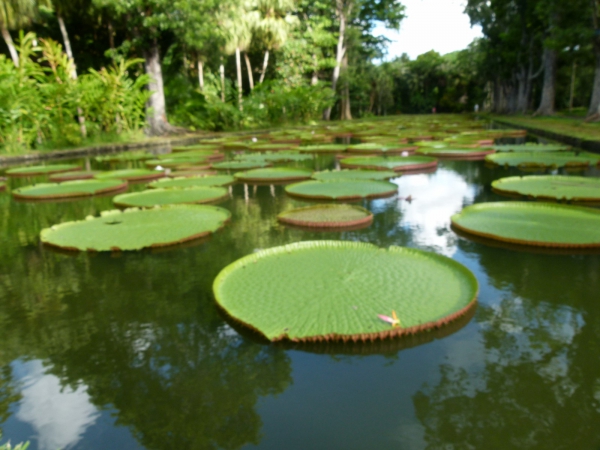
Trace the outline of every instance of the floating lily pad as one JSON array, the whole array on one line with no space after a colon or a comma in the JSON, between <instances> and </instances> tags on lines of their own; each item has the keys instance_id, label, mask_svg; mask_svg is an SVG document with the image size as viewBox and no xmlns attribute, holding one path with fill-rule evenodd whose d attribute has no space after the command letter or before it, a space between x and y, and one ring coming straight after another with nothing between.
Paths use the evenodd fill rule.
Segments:
<instances>
[{"instance_id":1,"label":"floating lily pad","mask_svg":"<svg viewBox=\"0 0 600 450\"><path fill-rule=\"evenodd\" d=\"M261 333L269 340L314 341L339 340L365 341L390 338L416 333L442 326L464 315L475 306L478 287L475 277L462 265L444 256L419 250L400 247L381 249L371 244L345 241L307 241L264 250L239 259L222 270L213 283L213 290L218 304L232 318ZM379 315L393 316L399 318L399 325L394 326L382 320Z\"/></svg>"},{"instance_id":2,"label":"floating lily pad","mask_svg":"<svg viewBox=\"0 0 600 450\"><path fill-rule=\"evenodd\" d=\"M509 166L526 168L531 167L585 167L591 165L596 165L600 163L600 155L588 153L560 152L532 152L528 153L522 152L503 152L486 156L485 160L491 163L503 166Z\"/></svg>"},{"instance_id":3,"label":"floating lily pad","mask_svg":"<svg viewBox=\"0 0 600 450\"><path fill-rule=\"evenodd\" d=\"M260 168L234 174L235 178L240 181L259 182L294 181L308 179L312 176L312 171L285 167L280 167L278 168Z\"/></svg>"},{"instance_id":4,"label":"floating lily pad","mask_svg":"<svg viewBox=\"0 0 600 450\"><path fill-rule=\"evenodd\" d=\"M55 182L71 181L76 180L82 180L96 178L94 177L102 171L73 171L71 172L63 172L55 174L49 176L49 180Z\"/></svg>"},{"instance_id":5,"label":"floating lily pad","mask_svg":"<svg viewBox=\"0 0 600 450\"><path fill-rule=\"evenodd\" d=\"M530 143L526 144L512 144L496 145L492 147L497 151L502 152L547 152L568 151L571 147L567 145L555 144L539 144Z\"/></svg>"},{"instance_id":6,"label":"floating lily pad","mask_svg":"<svg viewBox=\"0 0 600 450\"><path fill-rule=\"evenodd\" d=\"M297 145L290 143L270 143L266 144L255 144L248 147L248 150L253 151L270 151L289 150L296 147Z\"/></svg>"},{"instance_id":7,"label":"floating lily pad","mask_svg":"<svg viewBox=\"0 0 600 450\"><path fill-rule=\"evenodd\" d=\"M114 198L113 202L116 206L123 207L152 207L157 205L176 204L195 204L215 202L223 199L227 197L228 193L227 189L220 187L201 186L181 189L152 189L144 191L119 195Z\"/></svg>"},{"instance_id":8,"label":"floating lily pad","mask_svg":"<svg viewBox=\"0 0 600 450\"><path fill-rule=\"evenodd\" d=\"M437 148L433 147L420 147L417 151L418 154L440 158L450 159L473 160L484 159L488 155L495 153L495 149L462 149L446 147Z\"/></svg>"},{"instance_id":9,"label":"floating lily pad","mask_svg":"<svg viewBox=\"0 0 600 450\"><path fill-rule=\"evenodd\" d=\"M26 177L50 174L73 171L79 170L81 167L75 164L57 164L53 165L44 165L32 166L20 167L7 170L6 173L7 176L16 177Z\"/></svg>"},{"instance_id":10,"label":"floating lily pad","mask_svg":"<svg viewBox=\"0 0 600 450\"><path fill-rule=\"evenodd\" d=\"M360 144L352 145L347 148L348 153L362 153L385 154L411 154L415 152L416 148L415 146L408 146L400 144L393 145L389 144L385 145L381 143L364 143Z\"/></svg>"},{"instance_id":11,"label":"floating lily pad","mask_svg":"<svg viewBox=\"0 0 600 450\"><path fill-rule=\"evenodd\" d=\"M545 199L558 200L600 202L600 178L567 176L557 176L539 176L509 177L500 179L492 182L492 189L498 193L508 195L517 195L532 197L538 199Z\"/></svg>"},{"instance_id":12,"label":"floating lily pad","mask_svg":"<svg viewBox=\"0 0 600 450\"><path fill-rule=\"evenodd\" d=\"M334 153L345 152L348 146L344 144L327 144L325 145L315 145L298 147L298 151L305 153Z\"/></svg>"},{"instance_id":13,"label":"floating lily pad","mask_svg":"<svg viewBox=\"0 0 600 450\"><path fill-rule=\"evenodd\" d=\"M120 162L139 161L148 160L155 157L154 155L149 153L143 152L144 153L136 152L126 152L122 153L108 155L95 157L95 160L99 162Z\"/></svg>"},{"instance_id":14,"label":"floating lily pad","mask_svg":"<svg viewBox=\"0 0 600 450\"><path fill-rule=\"evenodd\" d=\"M123 169L121 170L107 171L99 173L94 177L97 179L119 179L126 180L131 182L142 181L146 181L153 180L161 178L165 176L163 172L154 170L142 169Z\"/></svg>"},{"instance_id":15,"label":"floating lily pad","mask_svg":"<svg viewBox=\"0 0 600 450\"><path fill-rule=\"evenodd\" d=\"M458 214L452 216L452 225L461 231L488 238L518 244L551 247L600 247L600 210L583 207L546 203L522 202L496 202L476 204L465 208Z\"/></svg>"},{"instance_id":16,"label":"floating lily pad","mask_svg":"<svg viewBox=\"0 0 600 450\"><path fill-rule=\"evenodd\" d=\"M191 165L204 165L208 167L209 161L206 156L187 156L183 157L176 157L160 159L154 159L145 161L145 166L151 168L159 166L166 168L171 168L180 166Z\"/></svg>"},{"instance_id":17,"label":"floating lily pad","mask_svg":"<svg viewBox=\"0 0 600 450\"><path fill-rule=\"evenodd\" d=\"M68 250L95 251L138 250L150 247L160 247L181 243L206 236L220 229L230 219L230 214L226 209L204 205L171 205L160 208L142 210L134 209L122 211L116 210L103 212L100 217L64 223L42 230L41 239L43 243Z\"/></svg>"},{"instance_id":18,"label":"floating lily pad","mask_svg":"<svg viewBox=\"0 0 600 450\"><path fill-rule=\"evenodd\" d=\"M215 175L219 172L212 170L190 170L186 168L181 170L173 171L167 176L171 178L190 177L214 175Z\"/></svg>"},{"instance_id":19,"label":"floating lily pad","mask_svg":"<svg viewBox=\"0 0 600 450\"><path fill-rule=\"evenodd\" d=\"M31 200L42 199L57 199L99 195L122 190L127 188L127 181L112 179L101 180L92 179L88 180L80 180L68 181L61 183L44 183L21 187L12 191L14 198Z\"/></svg>"},{"instance_id":20,"label":"floating lily pad","mask_svg":"<svg viewBox=\"0 0 600 450\"><path fill-rule=\"evenodd\" d=\"M399 176L396 172L380 170L359 170L343 169L345 170L329 171L330 170L317 172L312 175L312 178L318 180L323 181L343 179L350 180L387 180Z\"/></svg>"},{"instance_id":21,"label":"floating lily pad","mask_svg":"<svg viewBox=\"0 0 600 450\"><path fill-rule=\"evenodd\" d=\"M373 214L362 207L342 204L329 204L327 205L319 205L293 209L279 214L277 217L280 222L297 226L316 228L339 228L354 227L371 224L373 218Z\"/></svg>"},{"instance_id":22,"label":"floating lily pad","mask_svg":"<svg viewBox=\"0 0 600 450\"><path fill-rule=\"evenodd\" d=\"M215 163L211 165L212 168L218 170L246 170L258 168L262 168L271 166L271 163L263 161L257 160L250 161L229 161L225 162Z\"/></svg>"},{"instance_id":23,"label":"floating lily pad","mask_svg":"<svg viewBox=\"0 0 600 450\"><path fill-rule=\"evenodd\" d=\"M0 192L5 190L6 188L6 183L2 182L0 182Z\"/></svg>"},{"instance_id":24,"label":"floating lily pad","mask_svg":"<svg viewBox=\"0 0 600 450\"><path fill-rule=\"evenodd\" d=\"M363 157L353 157L342 159L340 162L341 166L347 168L371 169L378 170L393 170L397 172L404 171L410 171L428 169L437 167L437 159L426 156L409 156L405 157L397 156L386 157L367 156Z\"/></svg>"},{"instance_id":25,"label":"floating lily pad","mask_svg":"<svg viewBox=\"0 0 600 450\"><path fill-rule=\"evenodd\" d=\"M172 152L176 153L180 152L197 151L195 150L205 151L203 150L210 151L216 151L222 148L222 144L213 143L215 144L200 144L185 146L175 146L171 147Z\"/></svg>"},{"instance_id":26,"label":"floating lily pad","mask_svg":"<svg viewBox=\"0 0 600 450\"><path fill-rule=\"evenodd\" d=\"M283 151L278 153L256 154L252 154L240 155L237 159L241 161L263 161L272 163L287 162L294 162L311 160L313 156L305 154L301 154L297 152L291 152Z\"/></svg>"},{"instance_id":27,"label":"floating lily pad","mask_svg":"<svg viewBox=\"0 0 600 450\"><path fill-rule=\"evenodd\" d=\"M393 195L397 192L397 185L386 181L362 180L339 180L323 181L311 180L290 185L285 188L286 192L292 196L310 199L356 200L363 198L374 198L387 197Z\"/></svg>"},{"instance_id":28,"label":"floating lily pad","mask_svg":"<svg viewBox=\"0 0 600 450\"><path fill-rule=\"evenodd\" d=\"M184 177L157 180L148 185L149 188L160 188L164 189L177 188L183 188L199 186L226 186L233 183L235 180L233 176L225 175L216 175L212 176L206 176Z\"/></svg>"}]
</instances>

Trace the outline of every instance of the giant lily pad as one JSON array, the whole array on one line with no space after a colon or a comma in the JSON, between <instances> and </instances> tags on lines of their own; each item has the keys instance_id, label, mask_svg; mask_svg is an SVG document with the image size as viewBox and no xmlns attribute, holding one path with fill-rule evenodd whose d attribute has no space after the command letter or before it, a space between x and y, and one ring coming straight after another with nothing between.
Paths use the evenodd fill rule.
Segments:
<instances>
[{"instance_id":1,"label":"giant lily pad","mask_svg":"<svg viewBox=\"0 0 600 450\"><path fill-rule=\"evenodd\" d=\"M437 167L437 159L426 156L411 156L403 157L399 156L385 157L366 156L364 157L353 157L342 159L340 162L341 166L347 168L371 169L378 170L393 170L397 172L404 171L409 171L429 169Z\"/></svg>"},{"instance_id":2,"label":"giant lily pad","mask_svg":"<svg viewBox=\"0 0 600 450\"><path fill-rule=\"evenodd\" d=\"M484 159L488 155L495 153L495 149L464 149L444 147L440 148L430 147L420 147L417 153L420 154L439 158L461 160L475 160Z\"/></svg>"},{"instance_id":3,"label":"giant lily pad","mask_svg":"<svg viewBox=\"0 0 600 450\"><path fill-rule=\"evenodd\" d=\"M240 155L237 159L241 161L260 161L273 163L286 162L293 162L304 161L312 159L312 155L302 154L295 152L283 151L277 153L255 154L250 154Z\"/></svg>"},{"instance_id":4,"label":"giant lily pad","mask_svg":"<svg viewBox=\"0 0 600 450\"><path fill-rule=\"evenodd\" d=\"M152 189L144 191L119 195L114 198L113 202L116 206L123 207L152 207L157 205L191 203L196 204L214 202L224 199L228 194L227 189L221 187L201 186L188 188L178 189Z\"/></svg>"},{"instance_id":5,"label":"giant lily pad","mask_svg":"<svg viewBox=\"0 0 600 450\"><path fill-rule=\"evenodd\" d=\"M216 175L214 176L205 176L183 177L168 179L164 179L158 180L149 184L148 187L153 188L160 188L164 189L175 188L183 188L199 186L225 186L231 184L235 181L234 177L227 175Z\"/></svg>"},{"instance_id":6,"label":"giant lily pad","mask_svg":"<svg viewBox=\"0 0 600 450\"><path fill-rule=\"evenodd\" d=\"M370 224L373 219L373 214L369 211L361 207L343 204L326 204L293 209L279 214L277 217L280 222L287 224L304 227L319 228L325 229L330 228L340 228L357 227Z\"/></svg>"},{"instance_id":7,"label":"giant lily pad","mask_svg":"<svg viewBox=\"0 0 600 450\"><path fill-rule=\"evenodd\" d=\"M248 150L253 151L270 151L289 150L297 146L296 144L288 143L270 143L266 144L255 144L248 147Z\"/></svg>"},{"instance_id":8,"label":"giant lily pad","mask_svg":"<svg viewBox=\"0 0 600 450\"><path fill-rule=\"evenodd\" d=\"M600 163L600 155L588 153L560 152L504 152L486 156L485 160L491 163L504 166L523 167L521 168L534 167L583 167L591 165L596 165Z\"/></svg>"},{"instance_id":9,"label":"giant lily pad","mask_svg":"<svg viewBox=\"0 0 600 450\"><path fill-rule=\"evenodd\" d=\"M20 199L34 200L41 199L57 199L99 195L122 190L128 187L126 181L112 179L100 180L88 179L90 180L80 180L68 181L61 183L44 183L27 186L16 189L12 191L14 197Z\"/></svg>"},{"instance_id":10,"label":"giant lily pad","mask_svg":"<svg viewBox=\"0 0 600 450\"><path fill-rule=\"evenodd\" d=\"M75 164L55 164L53 165L43 165L20 167L10 169L6 171L6 175L12 177L26 177L44 175L65 172L80 170L80 166Z\"/></svg>"},{"instance_id":11,"label":"giant lily pad","mask_svg":"<svg viewBox=\"0 0 600 450\"><path fill-rule=\"evenodd\" d=\"M70 172L63 172L55 174L49 176L49 180L54 182L58 182L78 180L83 180L90 179L94 178L97 174L102 173L99 171L74 171Z\"/></svg>"},{"instance_id":12,"label":"giant lily pad","mask_svg":"<svg viewBox=\"0 0 600 450\"><path fill-rule=\"evenodd\" d=\"M363 143L361 144L352 145L347 148L348 153L362 153L385 154L411 154L415 152L416 148L415 146L408 146L399 144L391 145L393 144L367 143Z\"/></svg>"},{"instance_id":13,"label":"giant lily pad","mask_svg":"<svg viewBox=\"0 0 600 450\"><path fill-rule=\"evenodd\" d=\"M230 214L226 209L205 205L172 205L158 208L144 210L134 209L122 211L116 210L103 212L99 218L91 217L81 221L67 222L42 230L41 239L43 243L68 250L95 251L140 250L144 248L168 246L207 236L221 228L230 219Z\"/></svg>"},{"instance_id":14,"label":"giant lily pad","mask_svg":"<svg viewBox=\"0 0 600 450\"><path fill-rule=\"evenodd\" d=\"M519 195L531 197L538 199L566 200L571 201L585 201L600 202L600 178L567 176L539 176L509 177L500 179L492 182L492 187L495 192L507 195Z\"/></svg>"},{"instance_id":15,"label":"giant lily pad","mask_svg":"<svg viewBox=\"0 0 600 450\"><path fill-rule=\"evenodd\" d=\"M462 265L444 256L419 250L393 246L386 250L367 243L338 241L307 241L264 250L239 259L222 270L214 281L213 288L217 303L234 319L261 333L269 340L313 341L344 340L364 341L389 338L416 333L441 326L465 314L475 306L478 287L475 277ZM398 321L392 324L380 319L380 315L397 316Z\"/></svg>"},{"instance_id":16,"label":"giant lily pad","mask_svg":"<svg viewBox=\"0 0 600 450\"><path fill-rule=\"evenodd\" d=\"M309 179L312 175L312 171L286 167L281 167L277 168L260 168L234 174L235 178L240 181L253 182L268 182L293 181Z\"/></svg>"},{"instance_id":17,"label":"giant lily pad","mask_svg":"<svg viewBox=\"0 0 600 450\"><path fill-rule=\"evenodd\" d=\"M136 182L154 180L165 176L164 172L160 171L143 169L124 169L120 170L106 171L100 173L95 176L96 179L120 179L125 180L131 182Z\"/></svg>"},{"instance_id":18,"label":"giant lily pad","mask_svg":"<svg viewBox=\"0 0 600 450\"><path fill-rule=\"evenodd\" d=\"M528 143L526 144L512 144L496 145L492 147L497 151L502 152L547 152L566 151L570 149L571 147L567 145L555 144L542 144Z\"/></svg>"},{"instance_id":19,"label":"giant lily pad","mask_svg":"<svg viewBox=\"0 0 600 450\"><path fill-rule=\"evenodd\" d=\"M385 180L399 176L396 172L379 170L354 170L347 169L343 170L338 170L330 171L328 170L314 173L311 178L322 181L343 179L350 180Z\"/></svg>"},{"instance_id":20,"label":"giant lily pad","mask_svg":"<svg viewBox=\"0 0 600 450\"><path fill-rule=\"evenodd\" d=\"M6 184L5 182L1 182L0 180L0 192L4 191L6 188Z\"/></svg>"},{"instance_id":21,"label":"giant lily pad","mask_svg":"<svg viewBox=\"0 0 600 450\"><path fill-rule=\"evenodd\" d=\"M547 203L521 202L495 202L476 204L465 208L459 213L452 217L452 225L461 231L488 238L506 242L527 245L551 247L600 247L600 210L590 208Z\"/></svg>"},{"instance_id":22,"label":"giant lily pad","mask_svg":"<svg viewBox=\"0 0 600 450\"><path fill-rule=\"evenodd\" d=\"M255 160L249 161L231 161L216 163L211 165L212 168L218 170L246 170L258 168L262 168L271 166L271 163L265 161Z\"/></svg>"},{"instance_id":23,"label":"giant lily pad","mask_svg":"<svg viewBox=\"0 0 600 450\"><path fill-rule=\"evenodd\" d=\"M315 145L298 147L298 151L305 153L334 153L345 152L348 146L344 144L325 144L323 145Z\"/></svg>"},{"instance_id":24,"label":"giant lily pad","mask_svg":"<svg viewBox=\"0 0 600 450\"><path fill-rule=\"evenodd\" d=\"M363 198L374 198L387 197L393 195L397 192L397 185L386 181L362 180L341 180L321 181L311 180L290 185L285 188L286 192L290 195L296 197L312 199L357 200Z\"/></svg>"},{"instance_id":25,"label":"giant lily pad","mask_svg":"<svg viewBox=\"0 0 600 450\"><path fill-rule=\"evenodd\" d=\"M207 156L203 155L199 156L195 156L175 157L160 159L154 159L145 161L145 165L150 168L156 167L160 166L166 168L174 168L174 167L195 165L196 166L200 165L204 165L208 168L209 164Z\"/></svg>"},{"instance_id":26,"label":"giant lily pad","mask_svg":"<svg viewBox=\"0 0 600 450\"><path fill-rule=\"evenodd\" d=\"M217 143L209 144L204 144L200 144L185 146L174 146L171 148L174 153L194 151L216 151L222 148L222 145Z\"/></svg>"}]
</instances>

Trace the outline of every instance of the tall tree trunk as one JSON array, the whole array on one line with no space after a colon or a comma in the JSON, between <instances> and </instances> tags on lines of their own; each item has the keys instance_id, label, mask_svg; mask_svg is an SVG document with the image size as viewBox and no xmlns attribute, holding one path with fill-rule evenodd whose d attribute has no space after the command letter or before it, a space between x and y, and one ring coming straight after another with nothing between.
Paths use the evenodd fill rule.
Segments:
<instances>
[{"instance_id":1,"label":"tall tree trunk","mask_svg":"<svg viewBox=\"0 0 600 450\"><path fill-rule=\"evenodd\" d=\"M251 63L247 54L247 52L244 52L245 63L247 68L250 90L253 90L254 86L254 82L253 77Z\"/></svg>"},{"instance_id":2,"label":"tall tree trunk","mask_svg":"<svg viewBox=\"0 0 600 450\"><path fill-rule=\"evenodd\" d=\"M2 36L9 50L12 59L15 66L19 68L19 56L14 45L12 38L9 31L3 23L0 25L1 29Z\"/></svg>"},{"instance_id":3,"label":"tall tree trunk","mask_svg":"<svg viewBox=\"0 0 600 450\"><path fill-rule=\"evenodd\" d=\"M197 61L199 87L202 92L204 89L204 84L203 65L203 60L202 62L199 58Z\"/></svg>"},{"instance_id":4,"label":"tall tree trunk","mask_svg":"<svg viewBox=\"0 0 600 450\"><path fill-rule=\"evenodd\" d=\"M555 49L544 48L543 58L544 72L544 78L541 101L539 106L535 114L538 115L550 115L554 113L555 101L556 73L556 66L557 54Z\"/></svg>"},{"instance_id":5,"label":"tall tree trunk","mask_svg":"<svg viewBox=\"0 0 600 450\"><path fill-rule=\"evenodd\" d=\"M595 62L595 66L593 86L592 94L588 111L588 118L595 118L600 117L600 45L595 43L594 44Z\"/></svg>"},{"instance_id":6,"label":"tall tree trunk","mask_svg":"<svg viewBox=\"0 0 600 450\"><path fill-rule=\"evenodd\" d=\"M569 105L569 111L572 111L574 102L575 87L576 77L576 69L577 67L576 60L573 60L572 67L571 82L570 86Z\"/></svg>"},{"instance_id":7,"label":"tall tree trunk","mask_svg":"<svg viewBox=\"0 0 600 450\"><path fill-rule=\"evenodd\" d=\"M107 25L109 37L109 46L111 50L114 50L115 48L114 37L114 30L113 25L111 20L109 18Z\"/></svg>"},{"instance_id":8,"label":"tall tree trunk","mask_svg":"<svg viewBox=\"0 0 600 450\"><path fill-rule=\"evenodd\" d=\"M346 24L346 17L343 6L343 0L336 0L336 13L338 16L340 21L338 41L336 49L336 64L334 68L332 79L332 89L335 93L337 87L337 83L339 79L342 60L343 60L346 50L344 44ZM328 107L324 112L323 116L324 120L330 120L332 107Z\"/></svg>"},{"instance_id":9,"label":"tall tree trunk","mask_svg":"<svg viewBox=\"0 0 600 450\"><path fill-rule=\"evenodd\" d=\"M349 87L347 78L345 76L344 81L344 85L342 90L341 107L341 120L352 120L351 107L350 100ZM348 63L347 55L345 55L342 64L345 73L346 72Z\"/></svg>"},{"instance_id":10,"label":"tall tree trunk","mask_svg":"<svg viewBox=\"0 0 600 450\"><path fill-rule=\"evenodd\" d=\"M269 59L269 51L268 48L265 52L265 54L263 62L262 71L259 80L259 84L263 84L261 83L263 82L265 77Z\"/></svg>"},{"instance_id":11,"label":"tall tree trunk","mask_svg":"<svg viewBox=\"0 0 600 450\"><path fill-rule=\"evenodd\" d=\"M70 40L62 15L60 13L56 15L58 20L60 30L62 35L66 53L72 65L71 78L76 81L78 77ZM79 107L77 107L78 120L81 134L84 138L87 137L87 130L85 122L85 118L82 109Z\"/></svg>"},{"instance_id":12,"label":"tall tree trunk","mask_svg":"<svg viewBox=\"0 0 600 450\"><path fill-rule=\"evenodd\" d=\"M241 60L240 55L240 51L239 47L236 47L235 52L236 63L237 79L238 101L238 106L240 111L243 111L243 100L242 83Z\"/></svg>"},{"instance_id":13,"label":"tall tree trunk","mask_svg":"<svg viewBox=\"0 0 600 450\"><path fill-rule=\"evenodd\" d=\"M168 122L166 114L166 105L164 93L164 88L159 49L156 38L150 46L145 49L144 53L146 73L150 76L150 81L147 88L152 92L146 105L148 125L148 133L151 135L162 135L170 131L172 127Z\"/></svg>"},{"instance_id":14,"label":"tall tree trunk","mask_svg":"<svg viewBox=\"0 0 600 450\"><path fill-rule=\"evenodd\" d=\"M221 86L221 99L224 104L225 101L225 71L223 62L223 58L221 56L221 63L219 67Z\"/></svg>"}]
</instances>

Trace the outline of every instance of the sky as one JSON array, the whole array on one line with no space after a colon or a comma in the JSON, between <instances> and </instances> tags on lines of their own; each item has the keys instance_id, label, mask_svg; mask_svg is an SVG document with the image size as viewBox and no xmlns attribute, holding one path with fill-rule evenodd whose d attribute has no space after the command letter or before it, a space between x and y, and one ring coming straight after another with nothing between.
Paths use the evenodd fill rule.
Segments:
<instances>
[{"instance_id":1,"label":"sky","mask_svg":"<svg viewBox=\"0 0 600 450\"><path fill-rule=\"evenodd\" d=\"M481 36L481 30L479 26L471 28L469 17L463 12L467 0L401 0L402 4L406 7L405 12L406 17L401 24L400 31L389 30L382 26L377 27L374 34L383 35L392 41L388 45L388 54L385 60L390 60L406 52L412 60L419 55L434 49L441 55L466 48L473 39Z\"/></svg>"}]
</instances>

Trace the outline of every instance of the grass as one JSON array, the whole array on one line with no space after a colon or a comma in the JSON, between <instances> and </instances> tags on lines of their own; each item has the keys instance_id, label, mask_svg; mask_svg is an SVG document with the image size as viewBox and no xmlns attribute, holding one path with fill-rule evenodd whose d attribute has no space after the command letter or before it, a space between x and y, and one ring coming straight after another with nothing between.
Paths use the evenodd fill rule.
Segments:
<instances>
[{"instance_id":1,"label":"grass","mask_svg":"<svg viewBox=\"0 0 600 450\"><path fill-rule=\"evenodd\" d=\"M494 119L517 126L523 126L540 129L547 131L585 140L600 141L600 122L593 122L585 123L582 117L572 117L569 113L564 113L549 117L513 116L491 116Z\"/></svg>"}]
</instances>

